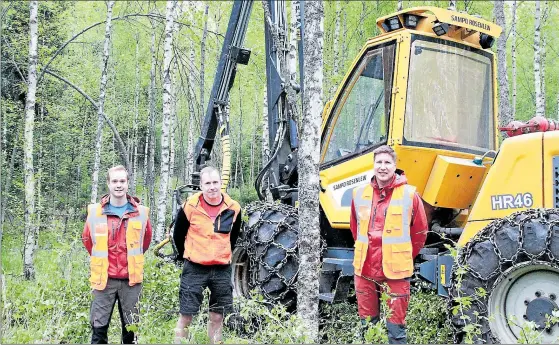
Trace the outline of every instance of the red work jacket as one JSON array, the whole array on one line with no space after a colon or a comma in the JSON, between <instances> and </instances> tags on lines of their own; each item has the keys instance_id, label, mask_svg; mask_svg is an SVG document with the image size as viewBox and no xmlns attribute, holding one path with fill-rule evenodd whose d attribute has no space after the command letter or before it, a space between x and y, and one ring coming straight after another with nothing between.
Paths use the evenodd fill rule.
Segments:
<instances>
[{"instance_id":1,"label":"red work jacket","mask_svg":"<svg viewBox=\"0 0 559 345\"><path fill-rule=\"evenodd\" d=\"M391 184L381 189L374 177L371 181L374 192L372 203L372 209L368 235L369 242L366 259L363 265L362 276L374 279L385 279L382 264L382 237L385 220L386 212L392 196L392 192L395 187L408 183L403 171L401 174L396 174ZM428 226L422 200L416 192L413 202L412 220L410 226L410 235L413 249L412 256L415 258L424 244L426 239ZM354 240L357 238L357 220L354 205L352 201L350 220L350 227Z\"/></svg>"}]
</instances>

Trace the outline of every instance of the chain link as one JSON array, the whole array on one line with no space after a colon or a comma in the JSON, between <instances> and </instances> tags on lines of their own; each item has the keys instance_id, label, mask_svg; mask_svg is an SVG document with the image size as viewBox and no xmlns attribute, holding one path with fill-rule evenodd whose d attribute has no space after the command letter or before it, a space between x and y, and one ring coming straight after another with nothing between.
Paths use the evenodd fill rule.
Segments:
<instances>
[{"instance_id":1,"label":"chain link","mask_svg":"<svg viewBox=\"0 0 559 345\"><path fill-rule=\"evenodd\" d=\"M296 284L299 268L298 246L299 242L298 238L299 230L297 208L283 204L267 202L251 204L247 207L246 212L249 218L244 225L244 229L239 242L248 254L250 266L250 276L249 287L259 289L266 299L272 302L284 302L290 292L296 291ZM266 290L265 284L275 277L279 278L286 288L278 294L273 294ZM277 249L285 253L279 262L272 264L266 261L265 257L269 250ZM294 237L293 243L282 243L278 241L281 233L291 232ZM281 272L284 267L289 268L295 269L291 277L287 277ZM262 229L272 230L266 238L262 238Z\"/></svg>"},{"instance_id":2,"label":"chain link","mask_svg":"<svg viewBox=\"0 0 559 345\"><path fill-rule=\"evenodd\" d=\"M489 317L487 307L491 290L501 282L506 276L504 272L520 263L531 262L557 267L559 259L559 252L554 253L551 247L555 225L559 228L559 209L529 209L529 210L517 212L507 217L493 221L483 229L459 251L452 273L452 284L450 289L449 310L456 306L455 300L460 297L471 297L472 310L477 310L479 314L472 321L465 320L466 324L471 322L481 324L481 331L486 340L499 341L490 334L488 323ZM480 243L488 242L491 246L498 263L495 269L487 274L480 274L472 263L472 254L481 248ZM531 253L526 250L526 240L528 223L539 223L546 229L545 246L539 253ZM497 238L497 232L505 227L518 231L518 244L517 251L509 259L504 256L499 248L503 247L504 241L512 241L510 238L501 239ZM470 278L473 277L481 282L481 287L487 290L485 294L476 293L472 294L465 293L462 288L462 283ZM455 341L459 341L458 336L462 331L461 321L456 324L451 322L455 336ZM487 262L482 267L487 268L492 258L486 257ZM459 318L468 313L467 311L453 317ZM459 268L465 271L462 275L457 272ZM471 311L468 316L472 317Z\"/></svg>"}]
</instances>

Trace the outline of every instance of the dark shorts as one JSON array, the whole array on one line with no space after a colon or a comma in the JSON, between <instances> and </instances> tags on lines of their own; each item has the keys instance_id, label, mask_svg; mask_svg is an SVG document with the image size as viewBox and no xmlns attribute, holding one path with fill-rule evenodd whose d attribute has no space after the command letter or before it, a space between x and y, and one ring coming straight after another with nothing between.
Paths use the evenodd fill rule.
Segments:
<instances>
[{"instance_id":1,"label":"dark shorts","mask_svg":"<svg viewBox=\"0 0 559 345\"><path fill-rule=\"evenodd\" d=\"M206 287L210 289L209 311L221 314L227 314L231 312L233 303L231 273L232 272L231 265L212 265L210 266L202 265L185 260L182 273L179 293L180 307L180 313L183 315L195 315L198 313L203 300L203 292Z\"/></svg>"}]
</instances>

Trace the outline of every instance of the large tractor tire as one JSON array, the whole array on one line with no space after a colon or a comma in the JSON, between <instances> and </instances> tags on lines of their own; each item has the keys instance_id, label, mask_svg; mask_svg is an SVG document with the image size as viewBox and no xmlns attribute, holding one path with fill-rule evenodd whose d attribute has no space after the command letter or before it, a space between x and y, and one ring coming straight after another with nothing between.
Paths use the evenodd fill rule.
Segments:
<instances>
[{"instance_id":1,"label":"large tractor tire","mask_svg":"<svg viewBox=\"0 0 559 345\"><path fill-rule=\"evenodd\" d=\"M249 218L244 223L242 235L233 254L233 283L235 296L248 296L251 289L257 289L264 297L266 301L273 303L280 303L292 310L296 305L296 284L299 266L298 249L298 239L299 227L297 210L293 207L287 205L275 203L255 203L248 206L245 211Z\"/></svg>"},{"instance_id":2,"label":"large tractor tire","mask_svg":"<svg viewBox=\"0 0 559 345\"><path fill-rule=\"evenodd\" d=\"M559 325L546 323L546 317L551 315L553 310L559 309L559 209L533 209L515 213L505 218L494 221L476 235L466 246L461 249L454 265L450 293L451 322L455 332L455 341L460 343L468 332L474 342L495 343L517 343L521 336L522 328L528 320L534 322L540 334L540 340L545 343L554 342L559 338Z\"/></svg>"}]
</instances>

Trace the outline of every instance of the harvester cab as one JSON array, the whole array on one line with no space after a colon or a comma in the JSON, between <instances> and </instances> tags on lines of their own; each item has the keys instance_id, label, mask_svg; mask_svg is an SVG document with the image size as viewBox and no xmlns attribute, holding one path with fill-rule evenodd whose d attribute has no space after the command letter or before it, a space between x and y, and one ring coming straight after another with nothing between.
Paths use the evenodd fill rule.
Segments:
<instances>
[{"instance_id":1,"label":"harvester cab","mask_svg":"<svg viewBox=\"0 0 559 345\"><path fill-rule=\"evenodd\" d=\"M458 342L472 323L478 341L516 343L526 321L532 321L541 332L544 341L556 340L559 335L559 326L548 320L557 306L559 291L559 133L559 124L538 116L526 123L514 122L502 129L510 135L499 147L498 111L495 54L489 49L502 32L500 27L483 19L460 12L431 7L415 7L379 18L377 24L381 34L368 40L355 59L332 99L326 103L323 113L320 165L320 211L323 248L319 299L330 302L346 301L353 279L353 239L349 230L350 209L353 190L373 178L373 150L383 144L393 147L397 155L397 165L422 197L430 225L426 246L416 258L414 279L448 297L452 324ZM285 2L268 0L264 2L270 156L256 180L256 188L263 201L248 206L243 212L249 216L233 255L233 283L235 295L247 295L256 287L267 301L295 307L298 266L297 161L298 140L295 96L304 86L295 85L286 73L287 39ZM242 46L253 1L235 1L202 130L196 149L195 172L209 160L217 132L221 137L223 175L226 183L229 175L228 97L238 63L247 64L251 53ZM267 187L276 203L264 201L263 186ZM302 73L301 48L299 44L299 65ZM191 188L197 187L195 174ZM468 305L460 304L467 297Z\"/></svg>"}]
</instances>

